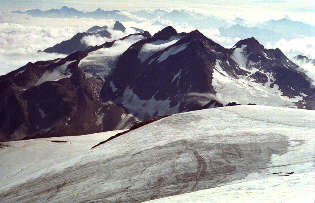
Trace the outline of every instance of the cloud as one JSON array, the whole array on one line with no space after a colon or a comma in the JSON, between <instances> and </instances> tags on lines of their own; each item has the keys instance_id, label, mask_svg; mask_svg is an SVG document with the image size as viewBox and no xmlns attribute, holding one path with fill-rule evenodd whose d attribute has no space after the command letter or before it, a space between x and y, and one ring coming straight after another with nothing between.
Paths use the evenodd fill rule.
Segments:
<instances>
[{"instance_id":1,"label":"cloud","mask_svg":"<svg viewBox=\"0 0 315 203\"><path fill-rule=\"evenodd\" d=\"M30 61L34 62L38 60L45 60L52 59L56 57L62 57L62 55L54 55L43 53L36 52L54 45L62 41L70 38L77 33L85 31L89 28L96 25L101 26L105 25L110 26L114 24L113 20L78 18L59 19L57 18L34 18L29 16L18 14L14 14L0 11L0 75L8 72L24 65ZM290 57L301 53L315 59L315 37L301 38L289 40L283 39L274 44L265 44L267 48L279 48ZM228 48L233 46L241 38L231 37L223 37L217 29L201 29L200 31L207 37ZM153 34L164 28L163 25L153 24L157 19L148 19L141 22L134 22L132 21L123 23L126 28L135 27L146 30ZM174 26L178 32L189 32L197 28L188 24L179 26L168 21L160 19L161 24ZM96 36L83 38L83 42L90 46L98 45L108 41L108 39ZM123 36L121 32L113 32L114 40ZM240 15L234 15L240 18ZM249 18L243 18L247 20Z\"/></svg>"},{"instance_id":2,"label":"cloud","mask_svg":"<svg viewBox=\"0 0 315 203\"><path fill-rule=\"evenodd\" d=\"M315 67L313 63L311 62L295 61L294 62L299 65L301 70L311 79L312 83L312 84L315 88Z\"/></svg>"},{"instance_id":3,"label":"cloud","mask_svg":"<svg viewBox=\"0 0 315 203\"><path fill-rule=\"evenodd\" d=\"M281 40L274 44L273 45L269 43L267 46L269 48L279 48L286 54L290 57L293 57L299 54L305 55L311 58L315 58L315 37L301 37L303 38L298 38L290 40L281 39Z\"/></svg>"},{"instance_id":4,"label":"cloud","mask_svg":"<svg viewBox=\"0 0 315 203\"><path fill-rule=\"evenodd\" d=\"M40 60L47 60L63 56L64 55L59 55L43 53L38 53L38 50L43 50L62 41L70 38L78 32L82 32L95 25L107 25L115 23L110 20L80 19L60 19L34 18L23 15L11 14L4 12L0 12L0 75L5 74L24 65L28 62L34 62Z\"/></svg>"}]
</instances>

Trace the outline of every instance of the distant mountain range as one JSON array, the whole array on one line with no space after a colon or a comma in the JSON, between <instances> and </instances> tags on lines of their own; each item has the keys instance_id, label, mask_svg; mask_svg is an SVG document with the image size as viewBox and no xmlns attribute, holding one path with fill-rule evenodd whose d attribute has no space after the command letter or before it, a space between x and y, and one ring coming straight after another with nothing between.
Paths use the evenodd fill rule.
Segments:
<instances>
[{"instance_id":1,"label":"distant mountain range","mask_svg":"<svg viewBox=\"0 0 315 203\"><path fill-rule=\"evenodd\" d=\"M302 37L315 36L315 26L314 26L297 21L293 21L286 18L276 20L270 20L263 23L258 24L254 26L249 26L241 24L237 24L226 27L221 27L219 30L222 36L231 37L247 38L254 36L263 43L272 42L276 42L282 39L292 39Z\"/></svg>"},{"instance_id":2,"label":"distant mountain range","mask_svg":"<svg viewBox=\"0 0 315 203\"><path fill-rule=\"evenodd\" d=\"M107 11L100 9L101 8L88 12L81 11L64 6L60 9L52 9L43 11L38 9L23 11L15 11L15 13L21 13L33 16L34 17L66 18L77 17L83 17L107 19L112 19L120 21L134 21L139 22L148 20L152 21L152 25L163 26L171 25L180 26L190 26L199 29L219 29L221 36L236 38L237 37L242 39L249 38L253 36L264 44L269 42L274 43L282 39L290 39L308 36L315 36L315 26L298 21L295 21L287 18L283 18L278 20L270 20L251 26L247 25L245 19L237 18L232 22L228 22L222 19L212 15L204 15L196 12L183 10L177 10L167 11L159 9L154 10L124 11L117 10Z\"/></svg>"},{"instance_id":3,"label":"distant mountain range","mask_svg":"<svg viewBox=\"0 0 315 203\"><path fill-rule=\"evenodd\" d=\"M73 53L77 51L82 51L86 49L90 46L91 46L85 39L88 37L99 37L104 38L104 42L107 41L112 41L120 38L128 34L139 33L144 32L144 31L138 28L134 28L134 27L129 29L129 33L126 33L126 28L123 24L118 21L116 21L113 27L109 29L109 26L94 26L88 29L86 32L78 33L71 38L71 39L63 41L51 47L45 49L44 52L49 53L69 54Z\"/></svg>"},{"instance_id":4,"label":"distant mountain range","mask_svg":"<svg viewBox=\"0 0 315 203\"><path fill-rule=\"evenodd\" d=\"M35 9L23 11L14 11L14 13L18 13L25 14L35 17L39 17L60 18L67 18L76 17L83 18L81 17L92 18L113 19L120 21L125 21L134 20L136 19L132 19L125 15L120 11L116 10L108 11L103 10L99 8L95 10L90 12L86 12L80 11L76 9L65 6L60 9L55 9L45 10L43 11L39 9Z\"/></svg>"},{"instance_id":5,"label":"distant mountain range","mask_svg":"<svg viewBox=\"0 0 315 203\"><path fill-rule=\"evenodd\" d=\"M249 38L237 42L233 48L228 49L207 38L197 30L187 33L179 33L172 27L167 27L152 36L147 32L133 34L81 51L75 52L64 58L48 61L42 61L28 64L15 71L0 77L0 141L45 137L86 134L124 128L129 127L138 121L149 120L161 116L201 109L219 107L226 105L249 104L256 104L272 106L283 106L297 108L315 109L315 89L311 84L312 79L282 53L280 49L267 49L254 38ZM99 27L94 27L91 31L99 32Z\"/></svg>"}]
</instances>

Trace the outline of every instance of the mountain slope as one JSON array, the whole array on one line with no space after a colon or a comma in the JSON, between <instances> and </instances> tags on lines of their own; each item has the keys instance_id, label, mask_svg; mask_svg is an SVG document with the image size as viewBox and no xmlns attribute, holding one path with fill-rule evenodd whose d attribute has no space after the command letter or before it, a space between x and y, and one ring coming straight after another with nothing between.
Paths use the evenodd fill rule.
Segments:
<instances>
[{"instance_id":1,"label":"mountain slope","mask_svg":"<svg viewBox=\"0 0 315 203\"><path fill-rule=\"evenodd\" d=\"M105 103L101 102L99 98L99 94L103 85L105 75L111 72L112 66L106 67L102 66L102 77L92 76L98 68L90 69L94 64L87 63L82 65L81 61L98 51L102 51L101 58L111 57L113 63L115 63L114 52L119 56L124 51L124 46L128 46L146 37L144 34L135 34L116 41L110 42L79 52L70 55L66 58L43 62L29 63L25 66L4 76L0 76L0 82L1 86L0 93L1 97L0 104L1 122L0 123L0 141L27 139L32 138L58 136L77 135L129 127L138 120L127 113L124 109L109 101ZM118 46L123 43L123 47Z\"/></svg>"},{"instance_id":2,"label":"mountain slope","mask_svg":"<svg viewBox=\"0 0 315 203\"><path fill-rule=\"evenodd\" d=\"M293 192L298 200L313 197L314 147L315 143L313 138L315 117L314 111L260 106L236 106L196 111L174 115L144 126L114 139L92 150L86 151L71 159L51 165L44 166L40 169L22 171L16 175L11 175L6 179L10 184L1 181L0 196L2 202L27 202L31 201L62 202L74 201L81 202L93 201L110 202L125 201L139 202L211 188L217 191L216 195L222 196L219 186L228 187L229 184L237 182L250 187L246 189L240 185L241 189L231 191L233 195L238 191L245 193L236 193L240 195L253 192L253 188L258 192L257 196L266 190L286 194ZM9 156L2 158L1 164L13 161ZM288 201L291 196L279 196L280 200ZM256 181L263 184L245 185L251 181ZM224 195L226 199L232 201L234 196ZM33 143L40 147L42 141L38 140ZM48 155L48 159L52 159L53 154ZM64 143L70 148L72 144ZM23 149L19 154L23 157ZM12 169L18 171L19 167ZM270 181L275 184L270 185Z\"/></svg>"},{"instance_id":3,"label":"mountain slope","mask_svg":"<svg viewBox=\"0 0 315 203\"><path fill-rule=\"evenodd\" d=\"M246 104L256 104L272 106L281 106L315 109L315 89L312 85L312 77L291 61L278 49L266 49L254 37L239 41L232 49L227 49L207 38L197 30L187 33L179 33L172 27L167 27L152 36L147 32L129 35L121 39L74 53L63 59L43 62L30 63L20 69L0 78L0 113L6 116L0 117L0 138L4 140L92 133L107 130L119 129L129 126L137 120L148 120L161 116L207 108L221 107L225 105ZM91 31L97 31L103 27L94 27ZM69 117L72 122L66 122Z\"/></svg>"},{"instance_id":4,"label":"mountain slope","mask_svg":"<svg viewBox=\"0 0 315 203\"><path fill-rule=\"evenodd\" d=\"M120 58L116 68L106 81L101 93L101 97L103 101L111 100L127 109L127 110L141 119L148 119L158 116L192 110L201 109L210 102L215 106L220 106L233 102L244 104L252 103L275 106L295 106L312 109L314 105L312 101L315 91L310 82L310 78L305 74L278 49L266 49L254 38L239 41L233 48L227 49L207 38L197 31L189 33L178 33L171 27L167 27L152 37L138 42L128 49Z\"/></svg>"}]
</instances>

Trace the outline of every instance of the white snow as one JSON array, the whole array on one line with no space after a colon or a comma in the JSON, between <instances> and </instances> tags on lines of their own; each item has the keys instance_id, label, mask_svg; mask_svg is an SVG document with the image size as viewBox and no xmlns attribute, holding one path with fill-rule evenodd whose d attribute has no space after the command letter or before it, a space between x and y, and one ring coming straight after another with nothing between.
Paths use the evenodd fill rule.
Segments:
<instances>
[{"instance_id":1,"label":"white snow","mask_svg":"<svg viewBox=\"0 0 315 203\"><path fill-rule=\"evenodd\" d=\"M111 131L111 132L91 134L90 135L74 136L63 137L45 138L30 140L8 142L9 147L0 149L0 188L4 188L9 184L15 184L15 182L21 182L21 180L34 176L34 174L41 173L45 169L60 164L80 155L88 152L91 147L104 140L122 131ZM65 143L55 143L50 141L68 141Z\"/></svg>"},{"instance_id":2,"label":"white snow","mask_svg":"<svg viewBox=\"0 0 315 203\"><path fill-rule=\"evenodd\" d=\"M138 202L183 193L187 194L156 200L158 202L267 202L313 202L314 183L315 139L315 111L274 107L256 106L235 106L233 107L216 108L173 115L137 129L114 139L92 150L86 151L90 146L88 138L76 145L77 154L73 153L71 146L75 143L51 143L44 139L5 143L14 146L0 149L0 165L1 173L6 175L0 179L0 197L2 202L121 202L134 201ZM295 172L289 176L279 176L291 172ZM197 190L201 190L194 193L189 193ZM57 138L61 140L66 138Z\"/></svg>"},{"instance_id":3,"label":"white snow","mask_svg":"<svg viewBox=\"0 0 315 203\"><path fill-rule=\"evenodd\" d=\"M36 85L37 86L43 84L44 82L51 81L58 81L65 78L70 78L72 74L69 72L67 72L67 68L69 64L73 63L75 61L68 61L63 64L57 67L52 71L46 71L37 82Z\"/></svg>"},{"instance_id":4,"label":"white snow","mask_svg":"<svg viewBox=\"0 0 315 203\"><path fill-rule=\"evenodd\" d=\"M80 61L79 66L85 73L87 77L96 77L100 79L105 80L106 76L115 68L117 60L118 60L119 56L125 52L131 45L144 38L142 35L133 35L123 40L119 40L114 43L112 47L108 48L102 48L95 51L91 52L84 58Z\"/></svg>"},{"instance_id":5,"label":"white snow","mask_svg":"<svg viewBox=\"0 0 315 203\"><path fill-rule=\"evenodd\" d=\"M123 106L129 110L129 112L133 113L137 112L137 117L141 118L139 119L144 119L150 117L154 117L176 113L178 112L179 104L175 105L176 106L170 107L170 105L171 101L167 99L168 100L157 100L153 95L150 99L146 100L143 100L138 97L128 86L123 93L122 102Z\"/></svg>"},{"instance_id":6,"label":"white snow","mask_svg":"<svg viewBox=\"0 0 315 203\"><path fill-rule=\"evenodd\" d=\"M187 48L188 44L189 43L184 43L186 44L176 45L178 46L173 46L169 48L162 53L157 60L159 64L160 63L164 61L169 57L173 55L175 55L183 51Z\"/></svg>"},{"instance_id":7,"label":"white snow","mask_svg":"<svg viewBox=\"0 0 315 203\"><path fill-rule=\"evenodd\" d=\"M237 79L227 74L222 68L219 61L217 59L213 75L213 79L212 84L214 88L217 93L216 96L218 100L225 104L233 101L242 104L254 103L261 105L278 106L295 107L294 102L302 101L302 97L288 98L290 97L283 96L278 86L276 83L272 89L270 86L271 82L275 80L270 73L265 73L268 78L268 82L264 85L256 82L252 79L247 76L241 77ZM245 69L253 74L258 70L254 68Z\"/></svg>"},{"instance_id":8,"label":"white snow","mask_svg":"<svg viewBox=\"0 0 315 203\"><path fill-rule=\"evenodd\" d=\"M98 34L97 34L86 36L81 39L81 43L86 45L89 46L93 46L102 45L103 43L112 41L120 39L131 34L139 33L136 29L127 27L125 31L126 32L124 32L117 30L113 30L113 25L111 26L106 28L105 30L106 30L112 35L109 37L103 37ZM100 31L102 30L99 30L96 32Z\"/></svg>"},{"instance_id":9,"label":"white snow","mask_svg":"<svg viewBox=\"0 0 315 203\"><path fill-rule=\"evenodd\" d=\"M149 58L156 53L165 49L170 46L171 46L181 39L179 38L181 37L172 37L168 40L157 40L153 42L144 44L141 49L138 56L139 60L143 63L144 62Z\"/></svg>"}]
</instances>

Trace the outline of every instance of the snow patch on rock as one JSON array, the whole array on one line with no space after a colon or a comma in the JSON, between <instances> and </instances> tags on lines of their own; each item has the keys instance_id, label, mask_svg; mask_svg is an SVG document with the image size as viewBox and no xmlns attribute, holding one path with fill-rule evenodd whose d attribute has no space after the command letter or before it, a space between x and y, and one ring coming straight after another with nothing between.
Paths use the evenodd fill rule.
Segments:
<instances>
[{"instance_id":1,"label":"snow patch on rock","mask_svg":"<svg viewBox=\"0 0 315 203\"><path fill-rule=\"evenodd\" d=\"M245 50L243 49L247 48L247 45L243 45L239 48L235 48L235 50L234 50L232 55L231 56L232 59L241 67L246 67L248 59L247 58L245 55Z\"/></svg>"},{"instance_id":2,"label":"snow patch on rock","mask_svg":"<svg viewBox=\"0 0 315 203\"><path fill-rule=\"evenodd\" d=\"M181 39L178 37L172 37L168 40L159 40L152 42L144 44L141 49L138 56L139 60L143 63L144 62L149 58L156 53L165 49L170 46L171 46Z\"/></svg>"},{"instance_id":3,"label":"snow patch on rock","mask_svg":"<svg viewBox=\"0 0 315 203\"><path fill-rule=\"evenodd\" d=\"M124 92L123 94L122 101L123 106L129 110L129 112L138 114L134 114L141 119L148 118L156 117L158 116L176 113L178 112L179 104L176 105L172 107L170 105L171 101L167 99L168 100L158 100L153 96L148 100L143 100L136 95L130 87L127 87Z\"/></svg>"},{"instance_id":4,"label":"snow patch on rock","mask_svg":"<svg viewBox=\"0 0 315 203\"><path fill-rule=\"evenodd\" d=\"M124 53L131 45L144 38L142 35L133 35L123 40L119 40L114 42L113 46L109 48L102 48L95 51L89 53L86 57L81 60L79 64L79 68L83 70L87 77L94 77L98 78L102 80L105 80L106 78L116 66L117 61L120 55Z\"/></svg>"},{"instance_id":5,"label":"snow patch on rock","mask_svg":"<svg viewBox=\"0 0 315 203\"><path fill-rule=\"evenodd\" d=\"M52 71L46 71L37 82L36 85L37 86L43 84L44 82L51 81L58 81L65 78L70 78L72 74L67 70L68 65L74 62L75 61L68 61L63 64L57 67Z\"/></svg>"},{"instance_id":6,"label":"snow patch on rock","mask_svg":"<svg viewBox=\"0 0 315 203\"><path fill-rule=\"evenodd\" d=\"M176 75L175 74L171 82L173 83L174 82L179 79L180 79L182 73L182 69L180 69Z\"/></svg>"},{"instance_id":7,"label":"snow patch on rock","mask_svg":"<svg viewBox=\"0 0 315 203\"><path fill-rule=\"evenodd\" d=\"M173 46L164 51L157 60L159 64L160 63L164 61L168 59L167 58L173 55L175 55L183 51L187 48L188 44L189 43L184 43L186 44L176 45L178 46Z\"/></svg>"},{"instance_id":8,"label":"snow patch on rock","mask_svg":"<svg viewBox=\"0 0 315 203\"><path fill-rule=\"evenodd\" d=\"M252 79L246 76L237 79L231 76L224 71L220 64L220 61L217 60L213 74L213 79L212 83L215 90L217 99L225 104L234 101L241 104L256 103L254 104L273 106L280 106L295 107L294 102L297 102L303 99L302 97L291 98L284 96L278 86L279 85L274 84L273 88L269 87L274 80L273 76L269 73L265 73L268 78L268 82L264 85L256 82ZM252 72L259 71L256 69L252 69Z\"/></svg>"}]
</instances>

